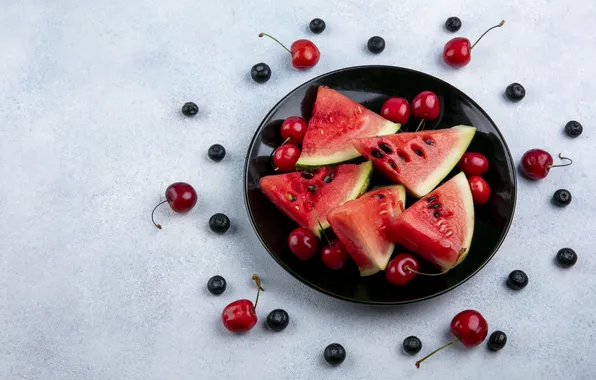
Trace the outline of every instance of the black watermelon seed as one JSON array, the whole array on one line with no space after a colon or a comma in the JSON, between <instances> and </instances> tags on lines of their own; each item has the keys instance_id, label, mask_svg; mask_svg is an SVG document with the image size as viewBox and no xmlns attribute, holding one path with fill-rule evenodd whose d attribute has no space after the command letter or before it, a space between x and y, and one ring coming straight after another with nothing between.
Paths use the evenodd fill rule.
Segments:
<instances>
[{"instance_id":1,"label":"black watermelon seed","mask_svg":"<svg viewBox=\"0 0 596 380\"><path fill-rule=\"evenodd\" d=\"M331 174L327 174L323 179L324 182L326 183L330 183L334 178L334 174L330 173Z\"/></svg>"},{"instance_id":2,"label":"black watermelon seed","mask_svg":"<svg viewBox=\"0 0 596 380\"><path fill-rule=\"evenodd\" d=\"M441 213L440 212L436 212L432 215L436 218L437 218L441 216Z\"/></svg>"},{"instance_id":3,"label":"black watermelon seed","mask_svg":"<svg viewBox=\"0 0 596 380\"><path fill-rule=\"evenodd\" d=\"M307 188L307 191L313 193L317 192L318 190L317 186L311 185L310 184Z\"/></svg>"},{"instance_id":4,"label":"black watermelon seed","mask_svg":"<svg viewBox=\"0 0 596 380\"><path fill-rule=\"evenodd\" d=\"M374 149L371 150L371 155L376 158L382 158L384 157L384 153L379 150L374 148Z\"/></svg>"},{"instance_id":5,"label":"black watermelon seed","mask_svg":"<svg viewBox=\"0 0 596 380\"><path fill-rule=\"evenodd\" d=\"M391 160L390 162L389 160L389 165L394 169L398 168L397 167L397 166L395 162Z\"/></svg>"},{"instance_id":6,"label":"black watermelon seed","mask_svg":"<svg viewBox=\"0 0 596 380\"><path fill-rule=\"evenodd\" d=\"M428 138L423 139L423 141L428 145L433 145L433 146L435 145L434 141Z\"/></svg>"},{"instance_id":7,"label":"black watermelon seed","mask_svg":"<svg viewBox=\"0 0 596 380\"><path fill-rule=\"evenodd\" d=\"M427 198L426 201L430 203L434 201L439 197L436 196L431 196Z\"/></svg>"},{"instance_id":8,"label":"black watermelon seed","mask_svg":"<svg viewBox=\"0 0 596 380\"><path fill-rule=\"evenodd\" d=\"M312 179L314 176L314 174L310 172L306 171L305 171L301 173L301 176L305 179Z\"/></svg>"},{"instance_id":9,"label":"black watermelon seed","mask_svg":"<svg viewBox=\"0 0 596 380\"><path fill-rule=\"evenodd\" d=\"M393 152L391 146L383 142L379 144L379 148L385 152L385 153L390 154Z\"/></svg>"},{"instance_id":10,"label":"black watermelon seed","mask_svg":"<svg viewBox=\"0 0 596 380\"><path fill-rule=\"evenodd\" d=\"M441 207L443 205L439 203L434 203L436 204L431 204L431 205L427 207L430 209L436 209Z\"/></svg>"},{"instance_id":11,"label":"black watermelon seed","mask_svg":"<svg viewBox=\"0 0 596 380\"><path fill-rule=\"evenodd\" d=\"M415 152L418 156L423 156L423 154L421 150L420 149L416 149Z\"/></svg>"}]
</instances>

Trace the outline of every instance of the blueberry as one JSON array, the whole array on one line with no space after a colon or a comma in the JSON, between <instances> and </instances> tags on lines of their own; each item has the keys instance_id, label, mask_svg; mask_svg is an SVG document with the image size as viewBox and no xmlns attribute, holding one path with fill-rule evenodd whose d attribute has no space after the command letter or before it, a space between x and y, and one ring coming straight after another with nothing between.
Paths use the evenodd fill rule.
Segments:
<instances>
[{"instance_id":1,"label":"blueberry","mask_svg":"<svg viewBox=\"0 0 596 380\"><path fill-rule=\"evenodd\" d=\"M226 150L225 149L222 145L218 144L215 144L208 148L208 157L212 160L216 162L220 161L224 158L226 154Z\"/></svg>"},{"instance_id":2,"label":"blueberry","mask_svg":"<svg viewBox=\"0 0 596 380\"><path fill-rule=\"evenodd\" d=\"M211 294L218 295L222 294L226 289L227 283L226 285L226 281L222 276L218 275L215 275L208 280L207 287L208 290Z\"/></svg>"},{"instance_id":3,"label":"blueberry","mask_svg":"<svg viewBox=\"0 0 596 380\"><path fill-rule=\"evenodd\" d=\"M422 345L420 339L414 336L410 336L406 338L405 338L403 342L403 348L405 352L411 355L414 355L421 351Z\"/></svg>"},{"instance_id":4,"label":"blueberry","mask_svg":"<svg viewBox=\"0 0 596 380\"><path fill-rule=\"evenodd\" d=\"M186 102L182 107L182 113L186 116L192 116L196 115L199 111L199 109L197 105L193 102Z\"/></svg>"},{"instance_id":5,"label":"blueberry","mask_svg":"<svg viewBox=\"0 0 596 380\"><path fill-rule=\"evenodd\" d=\"M492 333L489 338L488 343L488 349L495 352L501 350L506 345L507 341L507 336L504 332L497 330Z\"/></svg>"},{"instance_id":6,"label":"blueberry","mask_svg":"<svg viewBox=\"0 0 596 380\"><path fill-rule=\"evenodd\" d=\"M567 122L564 129L566 134L570 137L577 137L582 134L583 130L583 128L582 124L574 120Z\"/></svg>"},{"instance_id":7,"label":"blueberry","mask_svg":"<svg viewBox=\"0 0 596 380\"><path fill-rule=\"evenodd\" d=\"M557 206L562 207L569 205L572 199L572 195L571 194L568 190L564 189L558 189L553 195L553 201Z\"/></svg>"},{"instance_id":8,"label":"blueberry","mask_svg":"<svg viewBox=\"0 0 596 380\"><path fill-rule=\"evenodd\" d=\"M381 53L385 48L385 41L382 37L376 36L372 36L368 41L367 46L368 50L372 53L377 54Z\"/></svg>"},{"instance_id":9,"label":"blueberry","mask_svg":"<svg viewBox=\"0 0 596 380\"><path fill-rule=\"evenodd\" d=\"M275 309L268 314L266 322L268 327L272 330L278 332L284 330L287 326L289 322L289 315L285 310L281 309Z\"/></svg>"},{"instance_id":10,"label":"blueberry","mask_svg":"<svg viewBox=\"0 0 596 380\"><path fill-rule=\"evenodd\" d=\"M224 233L229 229L230 225L230 220L225 214L221 213L215 213L209 220L209 226L212 231L218 233L222 234Z\"/></svg>"},{"instance_id":11,"label":"blueberry","mask_svg":"<svg viewBox=\"0 0 596 380\"><path fill-rule=\"evenodd\" d=\"M507 281L507 286L512 289L515 290L520 290L526 287L529 281L527 276L526 273L520 270L513 270L509 275Z\"/></svg>"},{"instance_id":12,"label":"blueberry","mask_svg":"<svg viewBox=\"0 0 596 380\"><path fill-rule=\"evenodd\" d=\"M511 83L506 89L505 93L507 98L512 101L519 101L523 99L525 97L526 93L525 89L521 84L517 83Z\"/></svg>"},{"instance_id":13,"label":"blueberry","mask_svg":"<svg viewBox=\"0 0 596 380\"><path fill-rule=\"evenodd\" d=\"M456 32L457 31L461 28L462 24L461 20L457 17L453 16L448 18L445 23L445 27L448 31L452 32Z\"/></svg>"},{"instance_id":14,"label":"blueberry","mask_svg":"<svg viewBox=\"0 0 596 380\"><path fill-rule=\"evenodd\" d=\"M264 83L268 81L270 79L271 75L271 70L269 66L265 63L260 62L254 65L251 69L251 76L254 81L258 83Z\"/></svg>"},{"instance_id":15,"label":"blueberry","mask_svg":"<svg viewBox=\"0 0 596 380\"><path fill-rule=\"evenodd\" d=\"M337 365L342 364L346 357L346 352L343 346L337 343L334 343L327 346L324 351L324 358L326 362L332 365Z\"/></svg>"},{"instance_id":16,"label":"blueberry","mask_svg":"<svg viewBox=\"0 0 596 380\"><path fill-rule=\"evenodd\" d=\"M310 22L309 27L309 28L313 33L318 34L322 33L325 30L326 26L325 22L321 19L319 18L315 18Z\"/></svg>"},{"instance_id":17,"label":"blueberry","mask_svg":"<svg viewBox=\"0 0 596 380\"><path fill-rule=\"evenodd\" d=\"M573 249L569 248L562 248L557 252L556 257L556 261L560 267L565 268L569 268L576 264L577 260L577 255L575 251Z\"/></svg>"}]
</instances>

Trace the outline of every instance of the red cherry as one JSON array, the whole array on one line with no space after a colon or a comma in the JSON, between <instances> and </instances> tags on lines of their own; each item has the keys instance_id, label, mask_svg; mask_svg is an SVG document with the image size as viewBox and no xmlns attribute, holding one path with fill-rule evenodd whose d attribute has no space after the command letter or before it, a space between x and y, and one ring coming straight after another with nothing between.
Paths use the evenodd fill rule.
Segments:
<instances>
[{"instance_id":1,"label":"red cherry","mask_svg":"<svg viewBox=\"0 0 596 380\"><path fill-rule=\"evenodd\" d=\"M410 116L410 106L407 100L403 98L398 97L394 97L386 100L381 109L381 115L386 119L403 125L407 122Z\"/></svg>"},{"instance_id":2,"label":"red cherry","mask_svg":"<svg viewBox=\"0 0 596 380\"><path fill-rule=\"evenodd\" d=\"M289 143L280 146L274 151L273 156L273 163L274 167L282 173L294 172L296 164L300 156L301 151L296 145Z\"/></svg>"},{"instance_id":3,"label":"red cherry","mask_svg":"<svg viewBox=\"0 0 596 380\"><path fill-rule=\"evenodd\" d=\"M291 116L284 120L281 126L281 135L284 140L292 143L296 145L301 145L303 141L307 128L307 124L305 120L301 117L295 116Z\"/></svg>"},{"instance_id":4,"label":"red cherry","mask_svg":"<svg viewBox=\"0 0 596 380\"><path fill-rule=\"evenodd\" d=\"M572 160L559 154L559 158L568 161L566 164L558 165L553 165L553 158L549 153L541 149L531 149L522 156L520 167L523 174L530 179L536 180L545 178L548 174L551 168L558 167L571 166Z\"/></svg>"},{"instance_id":5,"label":"red cherry","mask_svg":"<svg viewBox=\"0 0 596 380\"><path fill-rule=\"evenodd\" d=\"M438 98L433 92L429 91L423 91L414 98L412 102L412 115L416 118L426 120L433 120L437 118L440 112L440 103Z\"/></svg>"},{"instance_id":6,"label":"red cherry","mask_svg":"<svg viewBox=\"0 0 596 380\"><path fill-rule=\"evenodd\" d=\"M481 344L486 338L488 331L488 324L484 317L477 311L473 310L464 310L456 315L451 322L450 328L451 332L457 338L443 346L416 362L416 367L419 368L422 362L439 351L459 341L466 347L472 347Z\"/></svg>"},{"instance_id":7,"label":"red cherry","mask_svg":"<svg viewBox=\"0 0 596 380\"><path fill-rule=\"evenodd\" d=\"M317 236L313 232L306 228L297 228L291 232L288 238L288 244L291 251L295 256L302 260L307 260L313 257L319 250L320 246L320 242Z\"/></svg>"},{"instance_id":8,"label":"red cherry","mask_svg":"<svg viewBox=\"0 0 596 380\"><path fill-rule=\"evenodd\" d=\"M387 281L396 286L403 286L410 282L416 275L414 271L418 271L420 266L418 260L410 254L404 254L406 253L398 255L389 262L385 271L385 274Z\"/></svg>"},{"instance_id":9,"label":"red cherry","mask_svg":"<svg viewBox=\"0 0 596 380\"><path fill-rule=\"evenodd\" d=\"M474 152L467 152L463 154L463 155L458 164L458 168L462 171L468 176L480 176L484 175L487 171L489 167L489 161L483 154Z\"/></svg>"},{"instance_id":10,"label":"red cherry","mask_svg":"<svg viewBox=\"0 0 596 380\"><path fill-rule=\"evenodd\" d=\"M329 268L335 270L339 270L343 268L346 263L348 259L348 255L344 247L338 240L334 240L329 244L325 245L321 252L321 258L324 264Z\"/></svg>"},{"instance_id":11,"label":"red cherry","mask_svg":"<svg viewBox=\"0 0 596 380\"><path fill-rule=\"evenodd\" d=\"M482 177L478 176L472 176L468 178L468 179L474 203L478 205L482 205L486 203L490 197L490 187L486 181Z\"/></svg>"},{"instance_id":12,"label":"red cherry","mask_svg":"<svg viewBox=\"0 0 596 380\"><path fill-rule=\"evenodd\" d=\"M157 205L155 207L152 212L151 217L153 223L158 229L162 228L160 224L155 223L154 218L154 212L159 206L167 202L173 211L179 213L184 213L189 211L196 205L198 197L196 191L190 184L182 182L177 182L168 186L165 193L166 200L161 202Z\"/></svg>"},{"instance_id":13,"label":"red cherry","mask_svg":"<svg viewBox=\"0 0 596 380\"><path fill-rule=\"evenodd\" d=\"M450 40L445 44L443 52L443 58L444 62L453 67L462 67L468 64L471 60L471 51L478 42L490 31L495 28L503 26L504 20L497 25L490 28L482 34L471 47L469 39L461 37L454 38Z\"/></svg>"},{"instance_id":14,"label":"red cherry","mask_svg":"<svg viewBox=\"0 0 596 380\"><path fill-rule=\"evenodd\" d=\"M252 278L255 282L258 288L256 300L254 304L249 300L243 299L235 301L227 305L222 312L222 324L230 331L236 333L240 333L248 331L256 325L257 321L257 316L255 311L257 306L260 292L265 290L261 286L259 275L254 274Z\"/></svg>"},{"instance_id":15,"label":"red cherry","mask_svg":"<svg viewBox=\"0 0 596 380\"><path fill-rule=\"evenodd\" d=\"M275 41L290 53L292 57L292 65L298 69L307 69L316 65L320 58L320 52L316 45L309 40L304 39L296 40L289 49L278 40L267 33L260 33L259 37L267 36Z\"/></svg>"}]
</instances>

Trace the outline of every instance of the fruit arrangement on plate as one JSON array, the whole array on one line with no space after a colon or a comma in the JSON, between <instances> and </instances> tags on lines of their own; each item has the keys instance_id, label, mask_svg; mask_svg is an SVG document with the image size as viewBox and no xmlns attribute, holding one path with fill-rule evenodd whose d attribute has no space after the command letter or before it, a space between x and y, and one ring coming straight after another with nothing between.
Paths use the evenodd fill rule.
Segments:
<instances>
[{"instance_id":1,"label":"fruit arrangement on plate","mask_svg":"<svg viewBox=\"0 0 596 380\"><path fill-rule=\"evenodd\" d=\"M284 142L272 153L271 162L275 173L260 178L260 191L297 226L288 237L289 250L300 260L310 260L319 254L324 264L331 270L342 270L350 260L358 267L360 276L371 276L383 271L388 282L397 286L405 285L417 275L439 276L452 270L468 256L474 232L475 207L482 207L490 198L490 186L481 176L488 170L489 161L481 152L466 152L476 133L476 127L469 125L454 125L448 128L425 130L425 122L435 120L442 110L439 98L431 91L423 91L412 99L412 107L406 98L393 97L386 100L379 114L328 86L319 86L309 121L295 115L284 120L279 131ZM406 132L400 129L411 116L420 120L415 130ZM437 267L434 273L421 273L419 259L423 259Z\"/></svg>"}]
</instances>

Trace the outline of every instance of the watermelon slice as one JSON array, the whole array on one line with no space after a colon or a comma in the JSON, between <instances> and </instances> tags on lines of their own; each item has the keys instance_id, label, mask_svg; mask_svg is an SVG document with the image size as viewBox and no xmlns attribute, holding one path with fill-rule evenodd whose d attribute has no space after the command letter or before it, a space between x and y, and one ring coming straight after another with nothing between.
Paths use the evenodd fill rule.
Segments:
<instances>
[{"instance_id":1,"label":"watermelon slice","mask_svg":"<svg viewBox=\"0 0 596 380\"><path fill-rule=\"evenodd\" d=\"M317 96L313 110L303 142L301 155L297 163L297 167L305 168L331 165L351 160L361 156L351 143L351 139L374 136L392 134L399 130L400 126L367 109L363 106L336 91L321 85L317 91Z\"/></svg>"},{"instance_id":2,"label":"watermelon slice","mask_svg":"<svg viewBox=\"0 0 596 380\"><path fill-rule=\"evenodd\" d=\"M355 140L353 143L357 150L366 158L373 161L374 166L393 182L403 184L411 194L419 198L433 190L449 173L456 165L474 137L476 129L470 126L458 126L446 129L396 134L389 136L372 137Z\"/></svg>"},{"instance_id":3,"label":"watermelon slice","mask_svg":"<svg viewBox=\"0 0 596 380\"><path fill-rule=\"evenodd\" d=\"M406 248L439 267L443 271L448 271L464 260L469 251L474 230L474 212L473 199L468 181L464 173L461 172L425 197L419 200L394 219L387 229L387 235L390 240L400 244Z\"/></svg>"},{"instance_id":4,"label":"watermelon slice","mask_svg":"<svg viewBox=\"0 0 596 380\"><path fill-rule=\"evenodd\" d=\"M336 207L350 200L354 199L367 190L372 172L372 163L366 162L360 165L352 164L346 164L328 168L322 168L311 171L297 172L266 176L260 179L260 187L263 194L285 214L300 226L311 230L319 237L320 227L317 221L317 216L324 229L328 228L327 214Z\"/></svg>"},{"instance_id":5,"label":"watermelon slice","mask_svg":"<svg viewBox=\"0 0 596 380\"><path fill-rule=\"evenodd\" d=\"M385 269L394 249L394 244L385 237L385 230L393 218L401 213L405 206L405 189L401 184L373 189L355 200L347 202L331 211L328 216L328 220L335 234L359 267L361 277L371 275Z\"/></svg>"}]
</instances>

